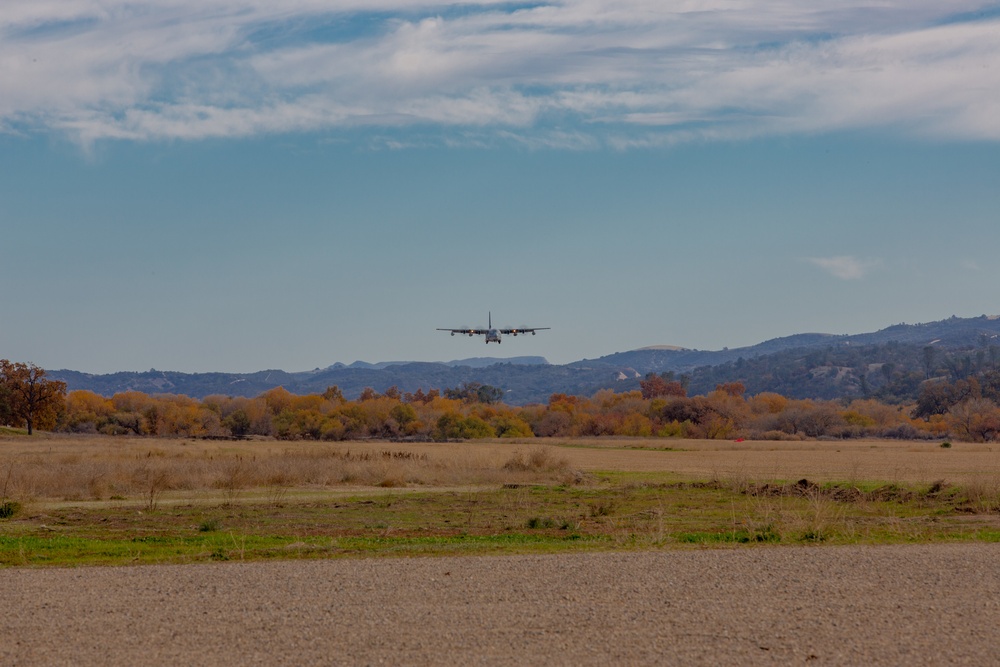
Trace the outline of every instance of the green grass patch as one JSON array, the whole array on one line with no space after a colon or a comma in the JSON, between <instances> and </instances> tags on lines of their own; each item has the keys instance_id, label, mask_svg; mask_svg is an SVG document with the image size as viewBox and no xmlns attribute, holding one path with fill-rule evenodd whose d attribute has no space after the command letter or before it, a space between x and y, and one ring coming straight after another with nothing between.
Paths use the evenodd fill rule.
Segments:
<instances>
[{"instance_id":1,"label":"green grass patch","mask_svg":"<svg viewBox=\"0 0 1000 667\"><path fill-rule=\"evenodd\" d=\"M280 506L249 494L240 504L209 500L162 503L152 512L139 498L130 502L29 504L16 515L0 523L0 565L23 566L201 562L270 559L538 553L616 549L815 544L893 543L951 541L1000 541L1000 517L991 489L970 490L943 484L903 485L812 484L799 482L757 484L679 481L669 474L608 473L596 476L597 484L554 486L534 485L448 491L372 491L350 496L315 492L298 497L292 492Z\"/></svg>"},{"instance_id":2,"label":"green grass patch","mask_svg":"<svg viewBox=\"0 0 1000 667\"><path fill-rule=\"evenodd\" d=\"M978 531L975 537L976 541L993 542L1000 542L1000 530L994 529L983 529Z\"/></svg>"}]
</instances>

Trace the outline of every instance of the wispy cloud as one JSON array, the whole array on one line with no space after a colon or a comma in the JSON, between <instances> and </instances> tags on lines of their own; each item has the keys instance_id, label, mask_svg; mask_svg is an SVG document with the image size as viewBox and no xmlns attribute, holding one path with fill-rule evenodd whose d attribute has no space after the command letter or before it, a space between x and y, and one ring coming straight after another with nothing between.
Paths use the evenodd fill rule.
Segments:
<instances>
[{"instance_id":1,"label":"wispy cloud","mask_svg":"<svg viewBox=\"0 0 1000 667\"><path fill-rule=\"evenodd\" d=\"M442 141L521 142L529 145L650 146L694 139L733 138L882 127L923 136L1000 141L1000 16L983 2L910 0L803 3L790 0L690 0L668 3L646 0L552 0L536 2L393 0L151 0L7 0L0 14L0 129L68 133L84 143L107 138L139 140L206 138L363 127L408 128L439 135Z\"/></svg>"},{"instance_id":2,"label":"wispy cloud","mask_svg":"<svg viewBox=\"0 0 1000 667\"><path fill-rule=\"evenodd\" d=\"M863 259L852 256L835 256L831 257L811 257L804 260L826 271L835 277L844 280L856 280L862 278L881 264L880 260L874 259Z\"/></svg>"}]
</instances>

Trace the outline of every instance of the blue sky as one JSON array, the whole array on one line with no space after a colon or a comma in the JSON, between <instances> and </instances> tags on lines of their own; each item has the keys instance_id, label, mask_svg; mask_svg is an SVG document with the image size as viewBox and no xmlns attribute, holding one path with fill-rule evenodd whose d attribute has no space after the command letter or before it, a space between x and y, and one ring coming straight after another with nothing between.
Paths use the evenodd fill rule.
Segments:
<instances>
[{"instance_id":1,"label":"blue sky","mask_svg":"<svg viewBox=\"0 0 1000 667\"><path fill-rule=\"evenodd\" d=\"M0 12L0 357L91 372L157 369L191 371L303 370L340 361L541 355L558 364L659 343L718 350L800 332L854 333L957 315L1000 314L1000 267L1000 5L978 2L858 2L586 0L538 3L296 0L152 0L138 4L117 0L8 0ZM550 326L553 331L492 345L435 331L435 327L482 326L490 310L496 324Z\"/></svg>"}]
</instances>

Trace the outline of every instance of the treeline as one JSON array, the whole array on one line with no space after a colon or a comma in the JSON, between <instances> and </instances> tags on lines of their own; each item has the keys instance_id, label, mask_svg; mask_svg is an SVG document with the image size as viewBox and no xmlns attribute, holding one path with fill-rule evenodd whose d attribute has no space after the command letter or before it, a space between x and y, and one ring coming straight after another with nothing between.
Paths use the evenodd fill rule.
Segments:
<instances>
[{"instance_id":1,"label":"treeline","mask_svg":"<svg viewBox=\"0 0 1000 667\"><path fill-rule=\"evenodd\" d=\"M957 439L983 442L1000 437L1000 410L996 401L966 383L936 383L923 401L911 406L892 405L872 399L845 401L798 400L767 392L748 397L741 383L724 384L704 395L687 396L682 386L655 376L644 381L642 390L618 393L605 389L588 398L554 393L547 403L514 408L492 400L500 391L472 384L456 390L404 393L391 389L381 394L369 389L356 401L347 401L335 386L322 394L294 395L279 387L252 398L210 396L200 401L182 396L126 392L107 398L83 390L69 393L53 427L60 431L132 435L211 437L269 436L284 439L345 440L373 438L431 440L522 437L626 436L680 438L790 440L812 438L842 438Z\"/></svg>"},{"instance_id":2,"label":"treeline","mask_svg":"<svg viewBox=\"0 0 1000 667\"><path fill-rule=\"evenodd\" d=\"M346 440L370 438L432 440L520 437L636 436L721 439L886 438L915 439L951 438L982 442L1000 439L1000 375L992 371L952 381L942 377L924 381L915 403L894 404L872 398L848 400L795 400L774 392L749 393L741 382L723 382L705 394L689 395L686 377L676 381L671 373L647 375L633 391L602 390L589 397L552 393L547 403L516 407L502 404L502 389L470 382L457 388L403 393L393 387L382 393L366 388L357 400L346 400L339 387L329 387L322 394L295 395L280 387L251 398L216 395L199 400L180 395L151 395L139 392L121 392L109 398L90 391L66 392L65 383L48 380L39 367L0 360L0 424L65 432L133 435L237 438L263 436L285 439Z\"/></svg>"}]
</instances>

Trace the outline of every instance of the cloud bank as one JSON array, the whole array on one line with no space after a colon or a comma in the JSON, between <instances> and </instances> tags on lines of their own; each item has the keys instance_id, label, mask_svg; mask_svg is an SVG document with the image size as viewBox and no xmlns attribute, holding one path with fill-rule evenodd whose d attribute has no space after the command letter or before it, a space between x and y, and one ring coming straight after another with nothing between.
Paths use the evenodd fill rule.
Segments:
<instances>
[{"instance_id":1,"label":"cloud bank","mask_svg":"<svg viewBox=\"0 0 1000 667\"><path fill-rule=\"evenodd\" d=\"M872 259L863 259L852 256L835 256L822 258L809 258L805 260L826 271L835 277L844 280L857 280L862 278L872 270L880 265L880 261Z\"/></svg>"},{"instance_id":2,"label":"cloud bank","mask_svg":"<svg viewBox=\"0 0 1000 667\"><path fill-rule=\"evenodd\" d=\"M6 0L0 10L0 132L62 132L85 144L100 140L192 140L277 133L366 129L432 136L452 144L520 142L530 145L579 147L664 145L688 140L804 134L860 129L886 129L920 137L996 141L1000 133L1000 6L959 0L947 3L913 0L797 2L793 0L572 0L531 2L388 0L282 0Z\"/></svg>"}]
</instances>

